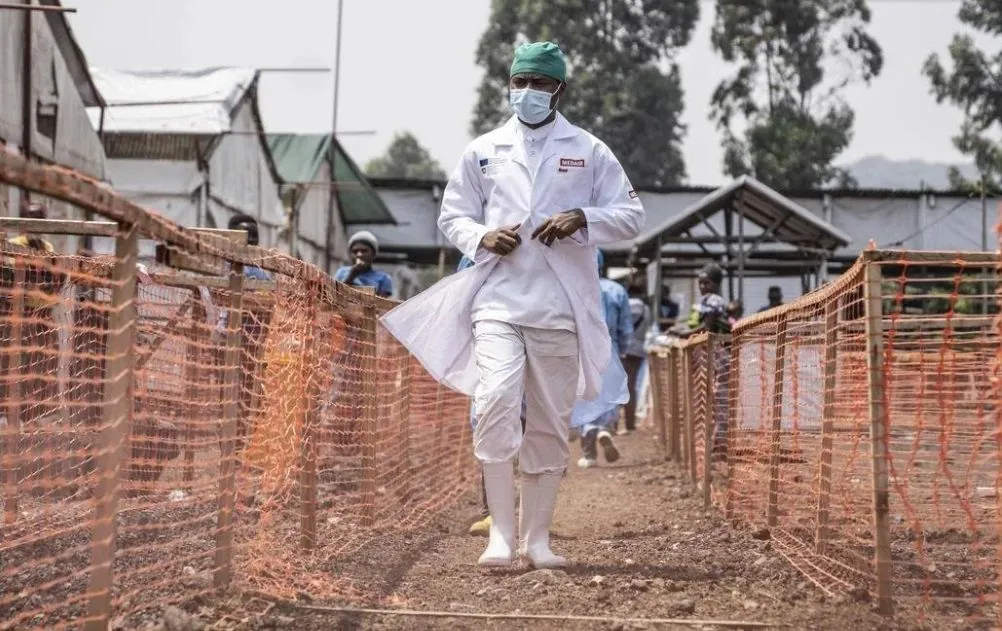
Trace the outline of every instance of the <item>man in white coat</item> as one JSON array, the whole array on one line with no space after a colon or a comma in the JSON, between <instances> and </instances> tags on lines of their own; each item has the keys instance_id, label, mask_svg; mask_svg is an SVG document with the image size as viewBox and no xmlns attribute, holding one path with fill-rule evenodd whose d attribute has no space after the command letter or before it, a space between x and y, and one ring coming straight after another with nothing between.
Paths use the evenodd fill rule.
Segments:
<instances>
[{"instance_id":1,"label":"man in white coat","mask_svg":"<svg viewBox=\"0 0 1002 631\"><path fill-rule=\"evenodd\" d=\"M382 322L439 381L472 397L478 422L474 435L474 453L483 465L491 524L488 546L478 562L486 566L507 566L514 561L517 537L521 539L520 554L536 568L561 567L567 561L550 550L549 535L558 489L568 461L568 426L575 401L596 399L612 354L599 291L595 247L636 237L643 226L644 210L618 160L603 142L569 122L556 111L566 86L566 63L556 44L542 42L523 45L516 51L510 73L510 105L515 115L503 126L474 140L466 149L445 190L438 225L447 238L475 262L474 266L447 278L384 316ZM516 532L514 462L516 454L523 477L519 526ZM524 394L527 407L524 437L519 417Z\"/></svg>"}]
</instances>

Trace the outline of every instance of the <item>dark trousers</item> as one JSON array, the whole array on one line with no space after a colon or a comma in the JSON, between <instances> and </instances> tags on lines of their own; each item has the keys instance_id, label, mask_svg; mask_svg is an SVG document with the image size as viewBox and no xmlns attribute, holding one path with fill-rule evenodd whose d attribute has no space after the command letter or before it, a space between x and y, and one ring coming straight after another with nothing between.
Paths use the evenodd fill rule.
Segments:
<instances>
[{"instance_id":1,"label":"dark trousers","mask_svg":"<svg viewBox=\"0 0 1002 631\"><path fill-rule=\"evenodd\" d=\"M628 384L629 400L625 407L625 426L628 431L632 431L636 429L636 413L639 393L637 391L637 383L640 370L643 364L644 358L632 356L626 356L624 360L624 368L627 374Z\"/></svg>"},{"instance_id":2,"label":"dark trousers","mask_svg":"<svg viewBox=\"0 0 1002 631\"><path fill-rule=\"evenodd\" d=\"M485 477L482 470L481 480L482 484L482 506L480 515L480 519L484 519L490 515L487 499L487 495ZM525 431L525 419L524 416L521 420L523 436Z\"/></svg>"}]
</instances>

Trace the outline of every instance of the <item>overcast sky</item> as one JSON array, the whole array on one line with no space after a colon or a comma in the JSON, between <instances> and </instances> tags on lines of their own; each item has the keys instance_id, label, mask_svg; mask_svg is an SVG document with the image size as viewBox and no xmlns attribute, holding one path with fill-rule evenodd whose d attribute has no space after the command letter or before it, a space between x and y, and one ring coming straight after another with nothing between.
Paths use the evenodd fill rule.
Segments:
<instances>
[{"instance_id":1,"label":"overcast sky","mask_svg":"<svg viewBox=\"0 0 1002 631\"><path fill-rule=\"evenodd\" d=\"M474 63L474 51L489 14L490 0L345 0L338 127L344 144L360 164L383 151L395 131L410 130L449 171L469 139L467 129L481 73ZM195 68L225 65L264 67L333 67L337 3L333 0L283 0L275 3L250 0L83 0L65 3L79 8L69 19L91 65L125 69ZM931 51L945 52L952 34L959 29L957 0L869 0L873 15L871 32L884 48L884 72L870 87L852 86L844 94L856 112L855 138L840 163L879 153L894 159L915 158L943 162L962 161L950 141L962 118L950 105L937 106L919 69ZM709 98L716 83L732 71L714 55L708 43L714 2L703 1L702 18L691 43L681 54L688 131L684 146L690 184L713 185L723 182L719 134L707 118ZM332 124L333 74L268 74L262 79L261 96L265 124L270 132L326 132ZM351 131L375 131L374 135L352 136Z\"/></svg>"}]
</instances>

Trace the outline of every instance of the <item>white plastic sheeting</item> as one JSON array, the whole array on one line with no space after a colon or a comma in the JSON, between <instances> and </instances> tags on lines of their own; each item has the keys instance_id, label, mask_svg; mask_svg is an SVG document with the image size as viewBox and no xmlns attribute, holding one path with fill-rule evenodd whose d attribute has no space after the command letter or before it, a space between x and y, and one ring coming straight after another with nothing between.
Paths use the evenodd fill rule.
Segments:
<instances>
[{"instance_id":1,"label":"white plastic sheeting","mask_svg":"<svg viewBox=\"0 0 1002 631\"><path fill-rule=\"evenodd\" d=\"M105 178L105 154L97 134L88 117L83 98L78 91L68 62L64 57L47 21L37 15L32 20L32 83L34 95L32 108L37 108L39 102L55 105L55 138L47 137L36 124L31 141L31 154L46 160L75 169L89 176L99 179ZM0 10L0 142L22 145L23 73L24 23L26 11Z\"/></svg>"},{"instance_id":2,"label":"white plastic sheeting","mask_svg":"<svg viewBox=\"0 0 1002 631\"><path fill-rule=\"evenodd\" d=\"M233 110L256 79L256 70L246 68L219 68L199 70L125 71L91 67L91 73L98 88L108 104L103 129L112 132L152 132L217 135L231 130ZM98 123L99 111L91 109L90 114L95 127Z\"/></svg>"}]
</instances>

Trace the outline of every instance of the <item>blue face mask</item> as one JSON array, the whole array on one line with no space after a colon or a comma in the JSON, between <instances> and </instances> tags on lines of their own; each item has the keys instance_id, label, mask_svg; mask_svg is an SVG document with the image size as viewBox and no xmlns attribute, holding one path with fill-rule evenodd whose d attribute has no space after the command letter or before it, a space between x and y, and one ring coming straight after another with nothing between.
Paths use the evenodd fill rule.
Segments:
<instances>
[{"instance_id":1,"label":"blue face mask","mask_svg":"<svg viewBox=\"0 0 1002 631\"><path fill-rule=\"evenodd\" d=\"M517 117L525 123L532 125L542 123L554 110L549 106L554 94L543 91L524 88L522 89L510 89L510 107Z\"/></svg>"}]
</instances>

